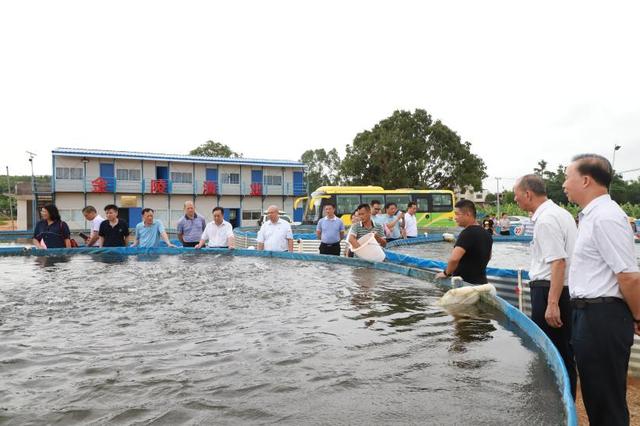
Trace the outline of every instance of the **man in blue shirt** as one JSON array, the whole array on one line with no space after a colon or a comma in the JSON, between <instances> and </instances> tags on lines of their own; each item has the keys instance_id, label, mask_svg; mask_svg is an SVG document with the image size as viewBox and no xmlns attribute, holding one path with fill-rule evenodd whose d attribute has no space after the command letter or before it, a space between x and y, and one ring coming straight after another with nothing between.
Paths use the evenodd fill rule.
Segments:
<instances>
[{"instance_id":1,"label":"man in blue shirt","mask_svg":"<svg viewBox=\"0 0 640 426\"><path fill-rule=\"evenodd\" d=\"M385 228L385 233L387 236L387 242L402 238L401 228L405 225L401 221L405 215L402 211L398 211L396 203L390 202L385 205L385 213L379 218L377 218L375 222Z\"/></svg>"},{"instance_id":2,"label":"man in blue shirt","mask_svg":"<svg viewBox=\"0 0 640 426\"><path fill-rule=\"evenodd\" d=\"M316 232L317 238L321 240L319 250L320 254L337 255L339 256L341 250L340 243L344 236L345 230L344 224L341 219L335 216L335 206L330 203L325 205L324 209L325 215L317 224Z\"/></svg>"},{"instance_id":3,"label":"man in blue shirt","mask_svg":"<svg viewBox=\"0 0 640 426\"><path fill-rule=\"evenodd\" d=\"M154 210L150 208L146 208L142 210L143 222L136 224L136 231L135 240L133 247L151 248L159 246L160 238L166 243L168 247L175 247L169 239L162 222L154 220Z\"/></svg>"}]
</instances>

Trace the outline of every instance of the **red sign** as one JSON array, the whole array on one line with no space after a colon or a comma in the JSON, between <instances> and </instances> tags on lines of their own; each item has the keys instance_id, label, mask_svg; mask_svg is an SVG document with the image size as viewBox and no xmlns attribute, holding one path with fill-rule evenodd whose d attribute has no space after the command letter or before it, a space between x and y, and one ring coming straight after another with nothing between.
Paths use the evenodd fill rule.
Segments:
<instances>
[{"instance_id":1,"label":"red sign","mask_svg":"<svg viewBox=\"0 0 640 426\"><path fill-rule=\"evenodd\" d=\"M203 184L203 194L206 195L215 195L217 192L217 186L215 181L204 181Z\"/></svg>"},{"instance_id":2,"label":"red sign","mask_svg":"<svg viewBox=\"0 0 640 426\"><path fill-rule=\"evenodd\" d=\"M92 192L107 192L107 182L104 178L100 177L97 178L91 181L92 187Z\"/></svg>"},{"instance_id":3,"label":"red sign","mask_svg":"<svg viewBox=\"0 0 640 426\"><path fill-rule=\"evenodd\" d=\"M262 184L260 183L252 183L250 187L251 192L250 193L251 196L257 196L262 195Z\"/></svg>"},{"instance_id":4,"label":"red sign","mask_svg":"<svg viewBox=\"0 0 640 426\"><path fill-rule=\"evenodd\" d=\"M167 181L163 179L159 179L155 180L151 180L151 193L158 194L162 194L167 193Z\"/></svg>"}]
</instances>

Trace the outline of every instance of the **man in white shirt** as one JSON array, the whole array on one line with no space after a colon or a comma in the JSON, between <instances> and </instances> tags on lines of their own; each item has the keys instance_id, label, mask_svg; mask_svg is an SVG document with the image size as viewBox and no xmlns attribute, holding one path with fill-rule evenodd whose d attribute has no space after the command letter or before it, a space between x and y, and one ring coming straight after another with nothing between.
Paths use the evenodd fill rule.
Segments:
<instances>
[{"instance_id":1,"label":"man in white shirt","mask_svg":"<svg viewBox=\"0 0 640 426\"><path fill-rule=\"evenodd\" d=\"M626 215L608 194L608 187L612 179L612 167L607 159L594 153L575 156L567 169L563 188L569 200L582 207L576 243L569 270L569 287L573 311L572 342L581 383L582 396L591 425L629 425L629 414L626 399L627 372L634 332L640 335L640 273L636 259L632 232L628 225Z\"/></svg>"},{"instance_id":2,"label":"man in white shirt","mask_svg":"<svg viewBox=\"0 0 640 426\"><path fill-rule=\"evenodd\" d=\"M88 247L99 247L99 233L100 225L105 219L98 215L96 210L94 206L89 205L82 209L82 212L85 218L90 224L90 235L85 240L85 245Z\"/></svg>"},{"instance_id":3,"label":"man in white shirt","mask_svg":"<svg viewBox=\"0 0 640 426\"><path fill-rule=\"evenodd\" d=\"M224 248L235 249L235 241L231 223L224 220L224 209L221 207L215 207L213 210L213 221L207 224L199 242L194 248L199 249L206 245L210 248Z\"/></svg>"},{"instance_id":4,"label":"man in white shirt","mask_svg":"<svg viewBox=\"0 0 640 426\"><path fill-rule=\"evenodd\" d=\"M267 208L268 219L262 225L257 236L258 250L277 251L282 252L286 251L293 252L293 236L291 227L289 223L279 218L279 210L277 206L272 205Z\"/></svg>"},{"instance_id":5,"label":"man in white shirt","mask_svg":"<svg viewBox=\"0 0 640 426\"><path fill-rule=\"evenodd\" d=\"M522 177L516 181L513 189L516 203L525 211L532 212L533 232L533 240L531 246L532 257L529 271L532 309L531 318L547 335L554 344L562 357L569 376L572 394L575 400L577 379L573 350L570 343L571 335L571 309L568 285L568 267L574 247L577 234L576 224L571 214L548 199L544 182L539 175L531 174Z\"/></svg>"},{"instance_id":6,"label":"man in white shirt","mask_svg":"<svg viewBox=\"0 0 640 426\"><path fill-rule=\"evenodd\" d=\"M407 204L407 211L404 217L404 236L407 238L416 238L418 234L416 213L417 209L417 204L412 201Z\"/></svg>"}]
</instances>

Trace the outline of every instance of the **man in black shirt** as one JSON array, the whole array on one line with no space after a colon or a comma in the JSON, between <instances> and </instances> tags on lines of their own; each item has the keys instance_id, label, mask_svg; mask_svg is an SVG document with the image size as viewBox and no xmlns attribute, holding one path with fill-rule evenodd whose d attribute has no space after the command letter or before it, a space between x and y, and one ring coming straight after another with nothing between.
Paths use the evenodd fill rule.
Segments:
<instances>
[{"instance_id":1,"label":"man in black shirt","mask_svg":"<svg viewBox=\"0 0 640 426\"><path fill-rule=\"evenodd\" d=\"M444 271L436 275L436 278L442 278L449 277L453 275L461 277L465 282L473 284L487 284L486 267L491 257L492 245L493 241L491 235L480 226L476 220L476 211L474 203L469 200L461 200L455 204L455 220L458 225L464 228L456 241L455 246L448 260L448 264Z\"/></svg>"},{"instance_id":2,"label":"man in black shirt","mask_svg":"<svg viewBox=\"0 0 640 426\"><path fill-rule=\"evenodd\" d=\"M127 222L118 218L118 206L111 204L105 207L106 220L105 220L100 224L99 233L100 247L126 247L129 234L129 230Z\"/></svg>"}]
</instances>

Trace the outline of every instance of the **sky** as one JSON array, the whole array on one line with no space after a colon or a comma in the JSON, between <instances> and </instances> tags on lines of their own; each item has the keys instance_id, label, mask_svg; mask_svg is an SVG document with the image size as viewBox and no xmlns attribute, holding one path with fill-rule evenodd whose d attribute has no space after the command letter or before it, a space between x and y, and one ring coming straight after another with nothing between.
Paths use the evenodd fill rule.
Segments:
<instances>
[{"instance_id":1,"label":"sky","mask_svg":"<svg viewBox=\"0 0 640 426\"><path fill-rule=\"evenodd\" d=\"M554 170L577 153L594 152L611 158L614 145L620 145L614 165L618 171L640 168L640 31L638 2L506 1L242 1L123 1L97 2L81 1L0 2L0 168L13 174L30 174L27 151L35 152L35 174L51 174L51 149L62 147L185 153L210 139L221 142L251 158L298 159L306 149L337 148L341 155L359 132L369 129L396 110L425 109L472 144L472 151L484 159L489 177L483 183L493 192L498 177L503 188L510 189L514 177L531 172L542 158ZM640 172L624 173L625 179L636 179Z\"/></svg>"}]
</instances>

